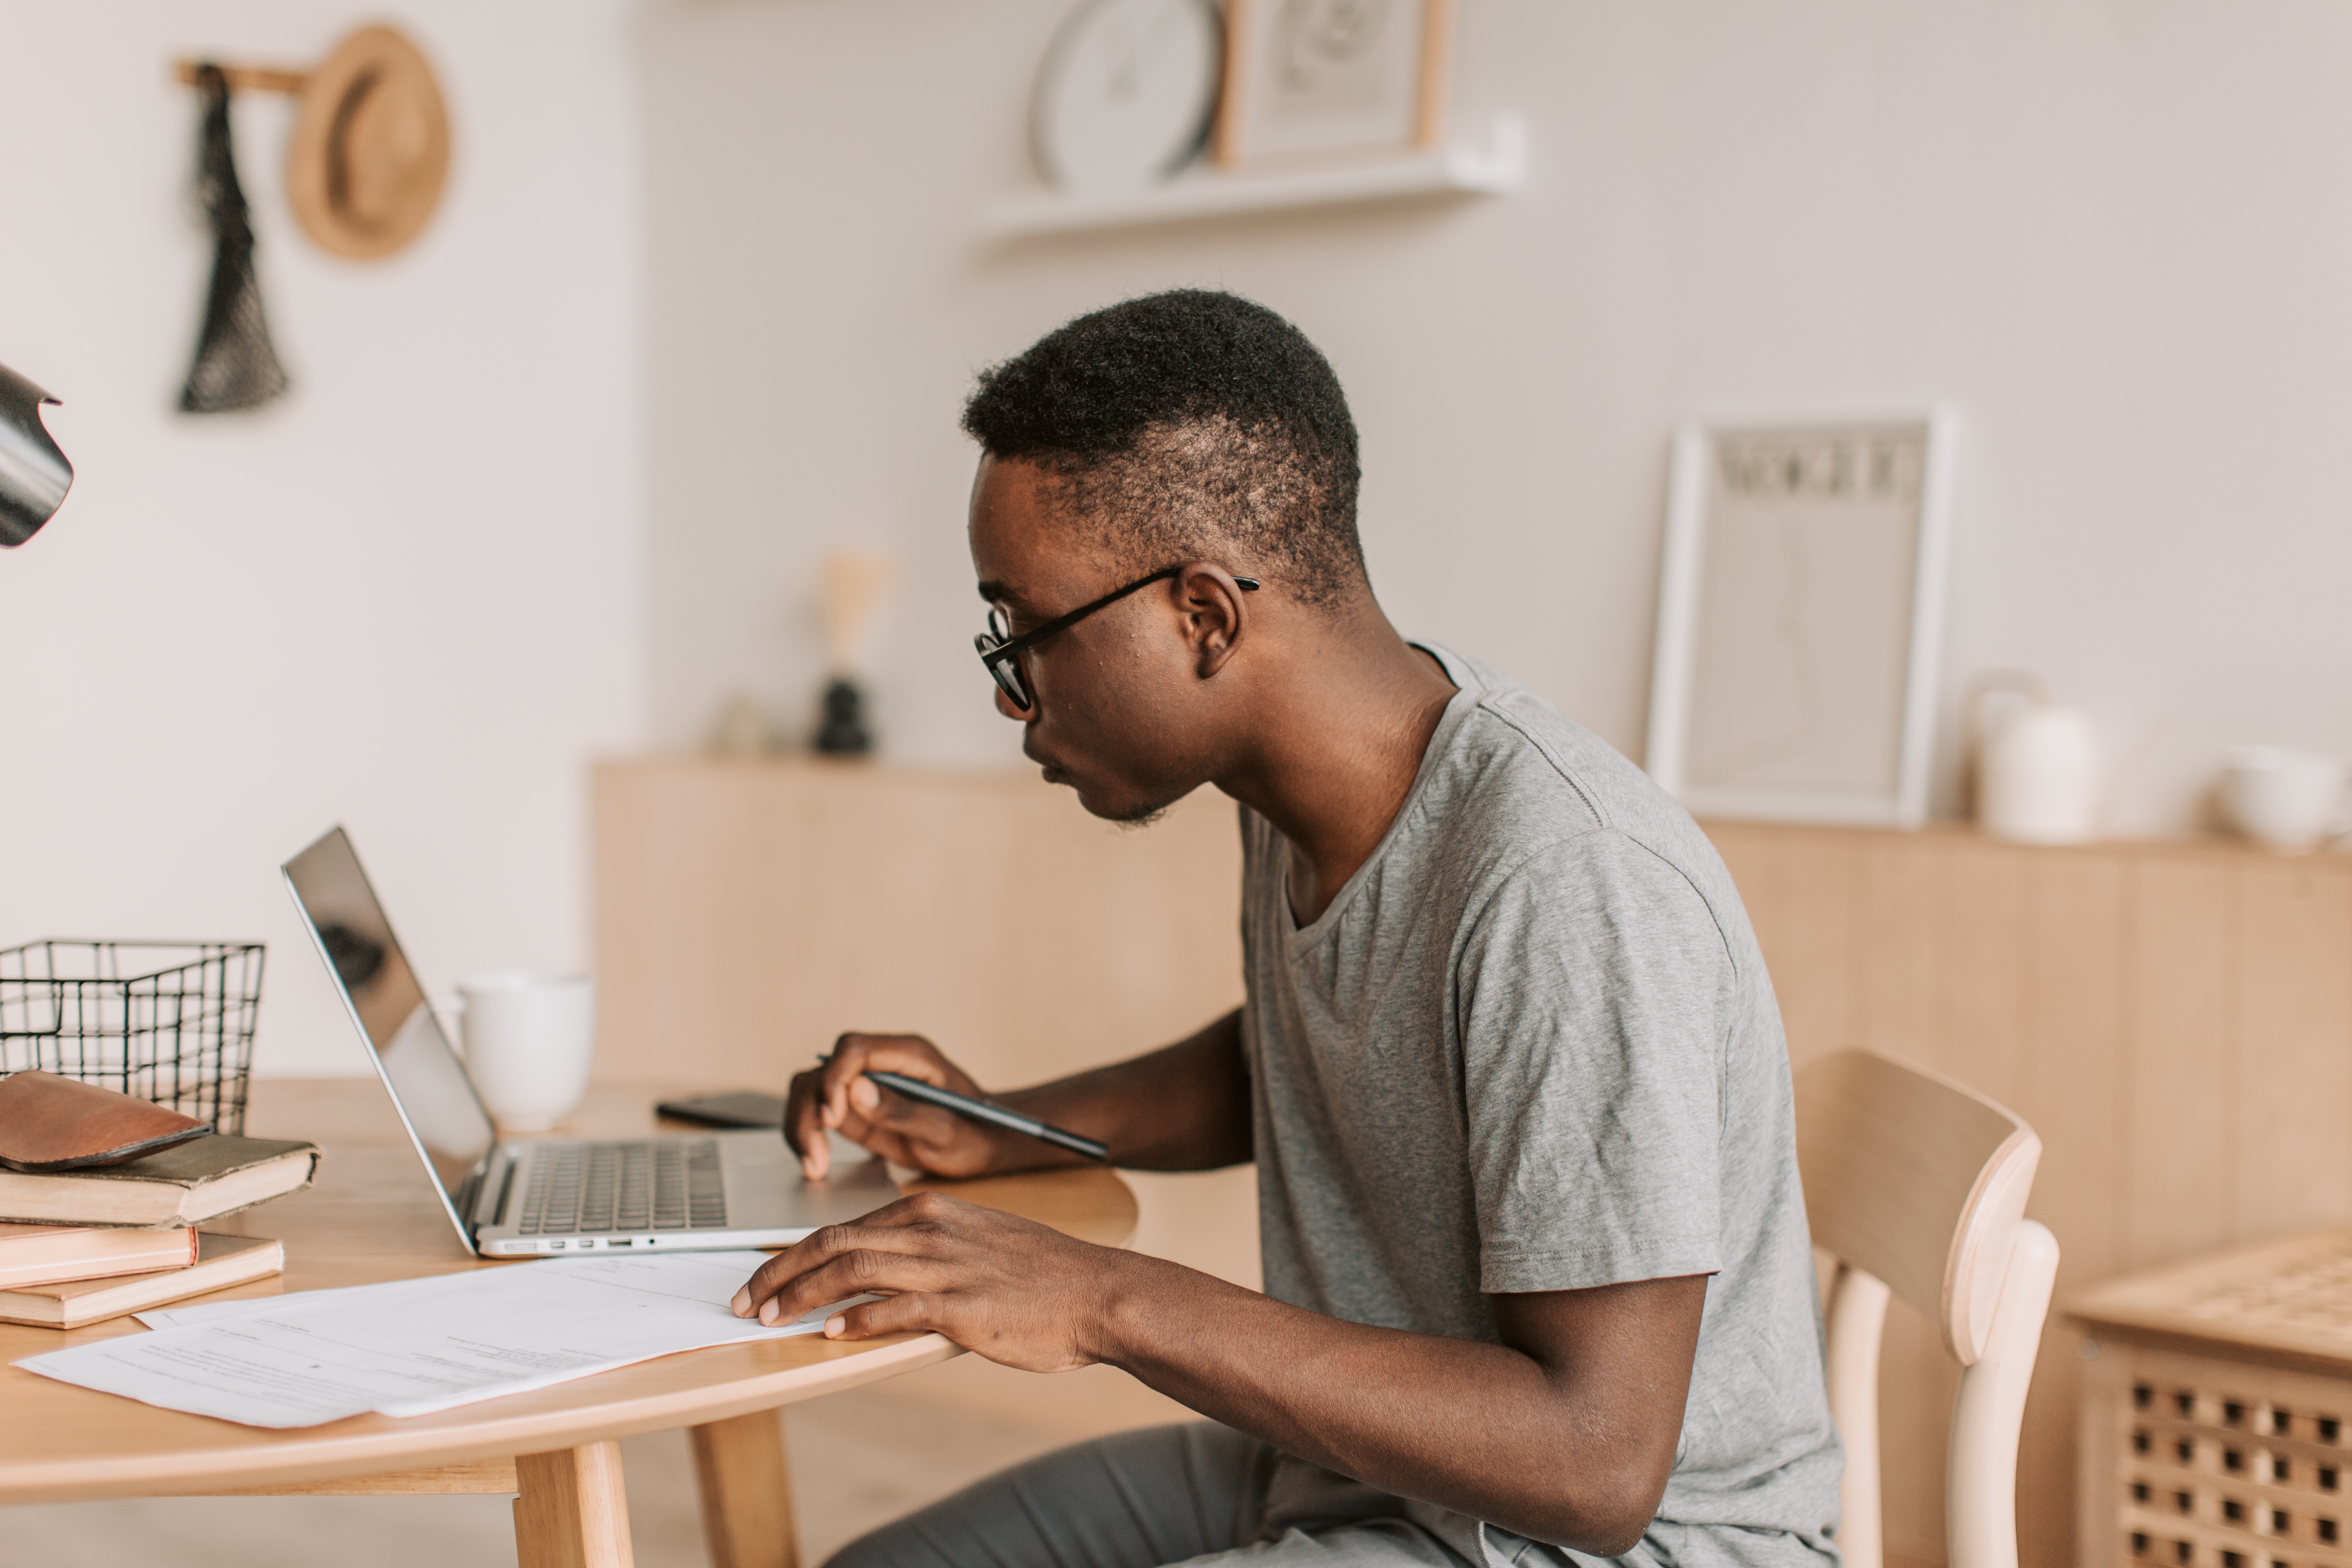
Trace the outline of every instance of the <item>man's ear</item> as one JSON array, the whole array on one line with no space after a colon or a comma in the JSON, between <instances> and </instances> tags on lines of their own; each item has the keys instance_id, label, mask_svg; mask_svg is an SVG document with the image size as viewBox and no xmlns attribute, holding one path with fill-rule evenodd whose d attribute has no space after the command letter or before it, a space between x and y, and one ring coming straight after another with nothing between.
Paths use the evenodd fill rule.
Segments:
<instances>
[{"instance_id":1,"label":"man's ear","mask_svg":"<svg viewBox=\"0 0 2352 1568\"><path fill-rule=\"evenodd\" d=\"M1184 566L1171 584L1183 622L1184 633L1192 647L1198 677L1204 679L1214 677L1231 658L1249 626L1248 594L1232 574L1213 563L1194 563Z\"/></svg>"}]
</instances>

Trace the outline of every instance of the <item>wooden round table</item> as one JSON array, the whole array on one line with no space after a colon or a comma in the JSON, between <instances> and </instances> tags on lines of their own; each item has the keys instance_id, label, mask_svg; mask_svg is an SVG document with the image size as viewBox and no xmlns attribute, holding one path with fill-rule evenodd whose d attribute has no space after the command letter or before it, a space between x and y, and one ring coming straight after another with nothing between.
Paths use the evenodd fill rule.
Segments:
<instances>
[{"instance_id":1,"label":"wooden round table","mask_svg":"<svg viewBox=\"0 0 2352 1568\"><path fill-rule=\"evenodd\" d=\"M299 1493L512 1492L521 1568L626 1568L632 1560L617 1438L690 1426L714 1568L793 1568L796 1553L778 1407L939 1363L962 1352L938 1334L898 1335L851 1345L807 1336L708 1348L430 1415L399 1419L372 1415L296 1430L265 1430L160 1408L45 1379L12 1364L34 1353L142 1330L129 1317L68 1332L0 1325L0 1504L135 1496ZM216 1293L219 1300L494 1267L466 1253L436 1203L381 1088L373 1080L257 1080L247 1128L253 1135L309 1138L325 1152L313 1187L205 1227L281 1238L288 1253L284 1277ZM1124 1245L1137 1214L1128 1187L1109 1170L1070 1170L941 1184L965 1199L1022 1215L1099 1245ZM600 1086L567 1131L620 1137L656 1130L652 1104L692 1090L673 1085Z\"/></svg>"}]
</instances>

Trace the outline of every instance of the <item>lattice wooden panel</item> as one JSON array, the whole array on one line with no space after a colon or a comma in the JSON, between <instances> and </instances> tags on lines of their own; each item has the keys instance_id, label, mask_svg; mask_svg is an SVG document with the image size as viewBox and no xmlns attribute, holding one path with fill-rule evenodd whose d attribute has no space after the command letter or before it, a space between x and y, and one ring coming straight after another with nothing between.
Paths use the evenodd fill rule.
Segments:
<instances>
[{"instance_id":1,"label":"lattice wooden panel","mask_svg":"<svg viewBox=\"0 0 2352 1568\"><path fill-rule=\"evenodd\" d=\"M2347 1485L2352 1459L2345 1413L2352 1413L2352 1383L2299 1377L2245 1363L2116 1348L2133 1361L2128 1399L2114 1426L2119 1445L2115 1516L2125 1558L2182 1568L2344 1568L2352 1562L2352 1494Z\"/></svg>"}]
</instances>

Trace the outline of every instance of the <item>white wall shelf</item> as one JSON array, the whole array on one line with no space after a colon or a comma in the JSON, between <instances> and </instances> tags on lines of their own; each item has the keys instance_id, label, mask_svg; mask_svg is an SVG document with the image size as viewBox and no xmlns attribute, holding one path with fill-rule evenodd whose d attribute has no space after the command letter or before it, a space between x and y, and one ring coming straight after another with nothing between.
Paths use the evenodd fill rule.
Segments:
<instances>
[{"instance_id":1,"label":"white wall shelf","mask_svg":"<svg viewBox=\"0 0 2352 1568\"><path fill-rule=\"evenodd\" d=\"M1492 119L1481 142L1458 141L1446 147L1394 158L1265 173L1193 172L1137 193L1075 195L1046 192L1002 198L983 209L981 225L990 236L1007 238L1162 224L1234 215L1433 196L1507 194L1523 183L1526 156L1525 127L1517 115L1505 113Z\"/></svg>"}]
</instances>

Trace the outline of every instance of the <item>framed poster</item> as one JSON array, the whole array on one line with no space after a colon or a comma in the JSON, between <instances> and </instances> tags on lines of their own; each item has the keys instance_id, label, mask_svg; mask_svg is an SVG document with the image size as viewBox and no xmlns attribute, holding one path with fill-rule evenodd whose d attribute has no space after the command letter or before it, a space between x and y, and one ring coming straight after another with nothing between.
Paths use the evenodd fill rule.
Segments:
<instances>
[{"instance_id":1,"label":"framed poster","mask_svg":"<svg viewBox=\"0 0 2352 1568\"><path fill-rule=\"evenodd\" d=\"M1444 140L1450 68L1453 0L1227 0L1225 74L1213 132L1213 162L1226 167L1328 155L1434 147Z\"/></svg>"},{"instance_id":2,"label":"framed poster","mask_svg":"<svg viewBox=\"0 0 2352 1568\"><path fill-rule=\"evenodd\" d=\"M1696 816L1914 828L1925 821L1955 433L1949 412L1929 407L1844 418L1710 422L1681 428L1674 439L1645 768Z\"/></svg>"}]
</instances>

